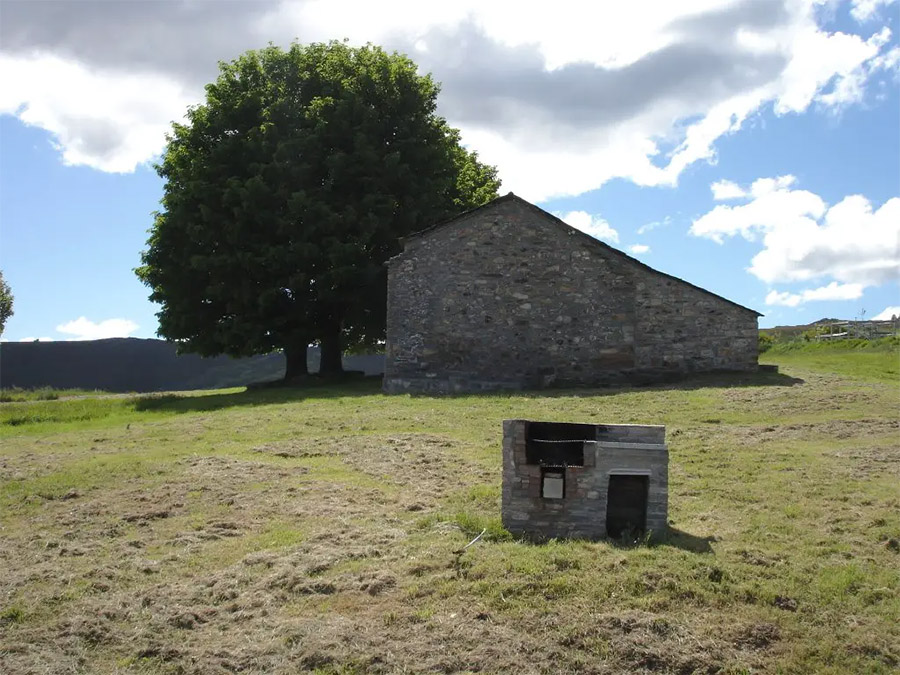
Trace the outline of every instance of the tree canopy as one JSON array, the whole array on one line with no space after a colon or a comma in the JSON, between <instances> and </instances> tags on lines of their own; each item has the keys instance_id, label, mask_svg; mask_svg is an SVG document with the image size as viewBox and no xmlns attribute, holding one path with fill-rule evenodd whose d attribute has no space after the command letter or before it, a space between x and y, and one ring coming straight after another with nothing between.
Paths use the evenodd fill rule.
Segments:
<instances>
[{"instance_id":1,"label":"tree canopy","mask_svg":"<svg viewBox=\"0 0 900 675\"><path fill-rule=\"evenodd\" d=\"M2 270L0 270L0 335L4 331L7 320L14 314L13 309L13 302L14 298L10 287L3 277Z\"/></svg>"},{"instance_id":2,"label":"tree canopy","mask_svg":"<svg viewBox=\"0 0 900 675\"><path fill-rule=\"evenodd\" d=\"M411 59L370 45L360 48L334 42L252 51L221 65L218 79L206 87L206 102L189 109L185 124L174 123L158 173L166 181L161 210L156 215L137 275L151 288L150 298L161 305L159 335L178 342L182 351L243 356L283 349L287 358L287 378L306 372L306 345L317 341L322 347L322 371L340 371L342 344L383 336L386 290L384 261L398 252L400 237L495 198L499 183L495 170L461 145L459 133L435 113L439 86L427 75L419 75Z\"/></svg>"}]
</instances>

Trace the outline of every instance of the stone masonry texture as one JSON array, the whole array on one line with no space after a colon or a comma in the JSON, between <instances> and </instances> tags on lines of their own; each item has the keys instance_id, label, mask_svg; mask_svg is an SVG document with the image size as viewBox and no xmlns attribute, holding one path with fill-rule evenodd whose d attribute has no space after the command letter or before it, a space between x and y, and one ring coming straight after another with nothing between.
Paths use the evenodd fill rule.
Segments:
<instances>
[{"instance_id":1,"label":"stone masonry texture","mask_svg":"<svg viewBox=\"0 0 900 675\"><path fill-rule=\"evenodd\" d=\"M592 425L584 446L583 466L565 466L566 493L564 499L545 499L541 492L542 465L528 460L527 447L533 435L529 430L535 423L527 420L504 420L503 425L502 523L506 529L516 535L534 538L576 538L599 539L607 536L607 512L610 477L617 475L647 475L646 518L643 529L653 537L664 537L667 526L668 490L668 450L665 444L665 427L652 425Z\"/></svg>"},{"instance_id":2,"label":"stone masonry texture","mask_svg":"<svg viewBox=\"0 0 900 675\"><path fill-rule=\"evenodd\" d=\"M571 227L511 193L488 204L406 239L403 252L388 262L387 334L384 387L387 392L446 392L598 385L651 381L686 373L715 370L751 371L757 369L757 312L653 269Z\"/></svg>"}]
</instances>

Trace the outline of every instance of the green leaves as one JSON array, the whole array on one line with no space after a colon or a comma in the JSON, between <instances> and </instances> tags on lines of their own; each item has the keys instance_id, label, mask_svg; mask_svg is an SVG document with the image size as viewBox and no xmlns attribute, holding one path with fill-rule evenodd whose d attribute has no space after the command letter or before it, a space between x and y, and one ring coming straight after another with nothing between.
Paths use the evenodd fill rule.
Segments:
<instances>
[{"instance_id":1,"label":"green leaves","mask_svg":"<svg viewBox=\"0 0 900 675\"><path fill-rule=\"evenodd\" d=\"M188 110L188 124L174 124L158 173L167 181L164 196L137 274L151 289L151 299L160 303L160 335L180 341L185 351L247 355L333 337L337 330L346 341L383 335L386 279L383 263L399 251L399 238L497 196L497 173L460 145L459 133L435 115L438 86L429 76L419 76L410 58L370 45L360 48L332 42L249 51L230 63L221 63L218 80L206 86L206 102Z\"/></svg>"},{"instance_id":2,"label":"green leaves","mask_svg":"<svg viewBox=\"0 0 900 675\"><path fill-rule=\"evenodd\" d=\"M13 302L14 298L11 291L10 287L3 277L2 271L0 271L0 335L4 331L7 320L14 314L13 309Z\"/></svg>"}]
</instances>

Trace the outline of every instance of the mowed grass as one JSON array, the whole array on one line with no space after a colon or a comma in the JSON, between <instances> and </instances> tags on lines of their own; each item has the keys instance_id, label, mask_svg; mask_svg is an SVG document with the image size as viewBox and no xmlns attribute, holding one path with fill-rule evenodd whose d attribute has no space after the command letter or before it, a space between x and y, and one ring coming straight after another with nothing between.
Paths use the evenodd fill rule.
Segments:
<instances>
[{"instance_id":1,"label":"mowed grass","mask_svg":"<svg viewBox=\"0 0 900 675\"><path fill-rule=\"evenodd\" d=\"M760 362L812 370L818 372L836 373L853 377L897 383L900 379L900 337L890 337L872 341L857 339L805 343L800 341L778 344L760 357Z\"/></svg>"},{"instance_id":2,"label":"mowed grass","mask_svg":"<svg viewBox=\"0 0 900 675\"><path fill-rule=\"evenodd\" d=\"M96 390L72 389L64 389L48 387L42 387L30 389L16 387L0 388L0 402L45 400L56 400L63 397L82 396L96 396L104 393Z\"/></svg>"},{"instance_id":3,"label":"mowed grass","mask_svg":"<svg viewBox=\"0 0 900 675\"><path fill-rule=\"evenodd\" d=\"M0 415L0 672L170 673L417 672L615 673L768 672L888 673L900 667L900 400L894 347L877 366L855 350L763 355L762 362L779 362L781 374L708 376L662 387L437 398L381 395L378 382L360 382L339 388L234 390L176 395L4 403ZM670 454L670 531L664 540L632 546L611 542L557 541L535 544L513 539L500 525L501 421L512 418L666 425ZM485 537L462 553L461 548L484 529Z\"/></svg>"}]
</instances>

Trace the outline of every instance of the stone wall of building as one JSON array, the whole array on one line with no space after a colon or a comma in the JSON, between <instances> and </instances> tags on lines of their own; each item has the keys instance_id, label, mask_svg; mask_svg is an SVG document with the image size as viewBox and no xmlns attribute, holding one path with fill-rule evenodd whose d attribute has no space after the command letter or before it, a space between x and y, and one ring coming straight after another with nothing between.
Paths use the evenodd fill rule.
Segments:
<instances>
[{"instance_id":1,"label":"stone wall of building","mask_svg":"<svg viewBox=\"0 0 900 675\"><path fill-rule=\"evenodd\" d=\"M757 315L691 285L673 278L652 273L638 275L635 286L636 308L635 345L637 370L645 372L691 372L717 370L751 371L758 367L758 324Z\"/></svg>"},{"instance_id":2,"label":"stone wall of building","mask_svg":"<svg viewBox=\"0 0 900 675\"><path fill-rule=\"evenodd\" d=\"M526 420L504 420L503 428L502 520L504 527L513 534L541 538L578 538L599 539L607 536L607 510L611 475L642 475L647 477L646 520L642 527L652 535L661 536L666 533L668 500L668 452L665 442L665 427L650 425L595 425L593 439L584 445L583 466L566 466L566 490L563 499L547 499L542 494L542 465L528 462L527 449L530 422Z\"/></svg>"},{"instance_id":3,"label":"stone wall of building","mask_svg":"<svg viewBox=\"0 0 900 675\"><path fill-rule=\"evenodd\" d=\"M562 224L518 198L502 198L488 206L407 240L404 252L389 262L385 389L390 392L415 391L445 392L597 385L658 376L665 372L756 367L756 314L655 271Z\"/></svg>"}]
</instances>

